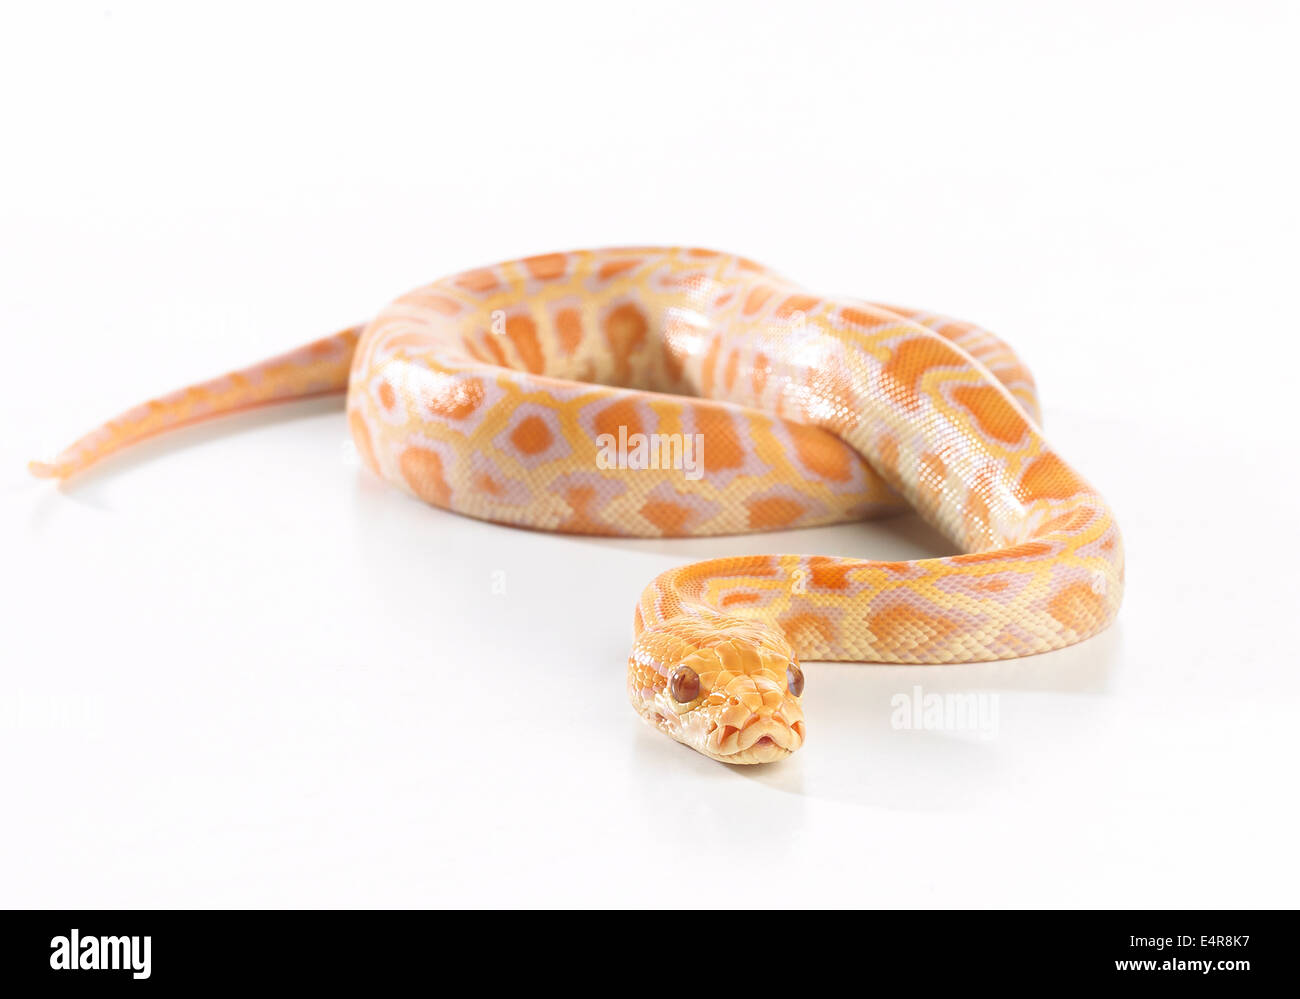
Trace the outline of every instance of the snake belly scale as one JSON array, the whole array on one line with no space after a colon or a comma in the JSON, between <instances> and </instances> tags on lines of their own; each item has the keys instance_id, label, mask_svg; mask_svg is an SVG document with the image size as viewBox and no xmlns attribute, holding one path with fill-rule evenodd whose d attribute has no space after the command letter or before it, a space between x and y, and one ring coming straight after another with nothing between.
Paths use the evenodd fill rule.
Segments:
<instances>
[{"instance_id":1,"label":"snake belly scale","mask_svg":"<svg viewBox=\"0 0 1300 999\"><path fill-rule=\"evenodd\" d=\"M539 530L611 535L679 537L791 528L875 517L911 506L953 542L961 554L904 562L784 555L721 558L670 569L649 583L637 602L626 683L632 705L651 725L708 756L731 763L768 763L791 754L805 739L802 659L892 663L960 663L1026 656L1083 641L1113 620L1122 596L1124 568L1120 532L1107 502L1043 438L1034 381L1009 346L978 326L923 311L817 294L747 259L702 248L629 247L540 255L455 274L394 300L369 323L129 410L31 471L64 479L145 436L251 406L345 389L351 435L367 468L428 503L472 517Z\"/></svg>"}]
</instances>

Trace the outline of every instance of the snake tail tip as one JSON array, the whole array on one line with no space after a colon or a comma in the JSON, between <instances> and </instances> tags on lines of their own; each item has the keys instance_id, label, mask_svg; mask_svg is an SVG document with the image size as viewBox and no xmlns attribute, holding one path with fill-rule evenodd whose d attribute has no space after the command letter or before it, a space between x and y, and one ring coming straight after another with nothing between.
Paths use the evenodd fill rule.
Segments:
<instances>
[{"instance_id":1,"label":"snake tail tip","mask_svg":"<svg viewBox=\"0 0 1300 999\"><path fill-rule=\"evenodd\" d=\"M60 466L46 462L33 460L28 463L28 470L34 477L45 479L52 479L63 478L65 474L63 469Z\"/></svg>"}]
</instances>

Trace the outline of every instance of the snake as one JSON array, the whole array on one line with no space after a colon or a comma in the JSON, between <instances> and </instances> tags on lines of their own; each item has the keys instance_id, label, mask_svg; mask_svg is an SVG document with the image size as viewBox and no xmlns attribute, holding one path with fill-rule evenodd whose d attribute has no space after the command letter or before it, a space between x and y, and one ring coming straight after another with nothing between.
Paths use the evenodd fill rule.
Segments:
<instances>
[{"instance_id":1,"label":"snake","mask_svg":"<svg viewBox=\"0 0 1300 999\"><path fill-rule=\"evenodd\" d=\"M807 660L947 665L1025 657L1075 644L1103 630L1117 615L1125 579L1119 525L1104 498L1044 439L1035 379L1008 344L978 325L928 311L815 292L748 258L699 247L633 246L541 254L464 271L403 294L367 322L249 367L173 392L126 411L30 471L63 480L145 437L261 404L343 392L352 441L364 467L420 500L469 517L540 531L628 537L710 536L857 521L913 509L954 545L955 554L897 562L809 554L722 557L669 568L646 585L634 609L626 688L633 707L656 730L712 759L733 764L770 763L791 756L807 738L803 704Z\"/></svg>"}]
</instances>

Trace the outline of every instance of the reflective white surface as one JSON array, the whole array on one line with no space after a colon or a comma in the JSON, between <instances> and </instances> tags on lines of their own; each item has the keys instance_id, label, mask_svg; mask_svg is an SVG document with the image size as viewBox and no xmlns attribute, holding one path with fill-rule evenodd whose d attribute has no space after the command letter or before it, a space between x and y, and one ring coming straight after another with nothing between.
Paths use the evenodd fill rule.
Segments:
<instances>
[{"instance_id":1,"label":"reflective white surface","mask_svg":"<svg viewBox=\"0 0 1300 999\"><path fill-rule=\"evenodd\" d=\"M1088 5L1067 17L1041 7L816 6L770 14L690 2L669 13L578 5L562 31L554 8L463 9L424 25L417 10L356 21L237 13L218 25L134 5L5 16L0 84L25 98L6 118L0 177L0 314L9 376L0 397L0 509L4 627L0 631L0 896L9 906L570 904L1251 906L1296 904L1297 651L1295 342L1296 146L1284 95L1296 92L1296 22L1280 6ZM429 509L366 476L353 460L341 411L319 401L234 418L149 443L63 490L26 478L22 465L134 401L341 329L420 281L494 259L579 245L684 241L744 253L818 288L934 308L988 325L1018 348L1038 378L1049 437L1115 505L1128 549L1128 592L1117 626L1093 642L1035 659L967 667L808 666L806 748L773 769L727 769L651 732L625 703L624 670L635 598L654 573L680 561L741 552L799 551L903 559L946 550L916 519L720 540L604 541L516 531ZM991 731L898 729L891 698L925 694L996 694ZM709 880L672 877L694 855ZM448 31L483 45L435 45Z\"/></svg>"}]
</instances>

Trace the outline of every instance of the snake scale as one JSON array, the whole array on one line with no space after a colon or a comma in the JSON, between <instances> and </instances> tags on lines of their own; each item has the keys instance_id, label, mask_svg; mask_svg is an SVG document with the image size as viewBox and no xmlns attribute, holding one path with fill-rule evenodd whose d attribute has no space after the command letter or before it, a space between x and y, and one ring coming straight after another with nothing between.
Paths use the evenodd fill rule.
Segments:
<instances>
[{"instance_id":1,"label":"snake scale","mask_svg":"<svg viewBox=\"0 0 1300 999\"><path fill-rule=\"evenodd\" d=\"M399 297L370 322L251 367L162 397L123 413L32 472L63 479L134 442L165 430L260 404L346 390L348 423L360 458L371 471L435 506L485 520L548 531L670 537L792 528L879 516L911 505L963 553L905 562L785 555L719 558L667 570L647 585L636 607L626 683L631 703L648 723L705 755L731 763L766 763L789 755L805 741L802 659L951 664L1025 656L1077 643L1104 628L1118 612L1124 573L1120 532L1107 502L1043 439L1033 379L1008 346L977 326L931 313L817 294L743 257L694 248L630 247L531 256L457 274Z\"/></svg>"}]
</instances>

